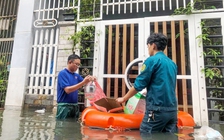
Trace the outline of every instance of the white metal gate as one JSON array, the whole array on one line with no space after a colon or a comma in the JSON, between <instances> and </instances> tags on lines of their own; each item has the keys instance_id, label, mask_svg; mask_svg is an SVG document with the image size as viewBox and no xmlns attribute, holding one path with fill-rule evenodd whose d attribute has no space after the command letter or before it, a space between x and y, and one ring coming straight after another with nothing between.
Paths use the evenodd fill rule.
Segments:
<instances>
[{"instance_id":1,"label":"white metal gate","mask_svg":"<svg viewBox=\"0 0 224 140\"><path fill-rule=\"evenodd\" d=\"M55 82L55 74L57 55L58 40L59 34L59 29L48 29L46 30L42 29L40 30L36 30L35 35L34 44L32 47L32 59L31 70L29 76L28 90L28 94L49 94L53 95L53 93Z\"/></svg>"}]
</instances>

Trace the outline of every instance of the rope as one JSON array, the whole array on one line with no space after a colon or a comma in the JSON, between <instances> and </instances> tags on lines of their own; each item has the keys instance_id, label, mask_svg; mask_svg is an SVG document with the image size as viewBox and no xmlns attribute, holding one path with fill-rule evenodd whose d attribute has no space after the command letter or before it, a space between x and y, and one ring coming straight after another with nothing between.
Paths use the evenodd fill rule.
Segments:
<instances>
[{"instance_id":1,"label":"rope","mask_svg":"<svg viewBox=\"0 0 224 140\"><path fill-rule=\"evenodd\" d=\"M111 132L114 131L120 131L118 132L127 131L131 131L131 129L119 127L113 127L111 124L108 128L96 127L91 127L91 126L87 128L93 129L106 130L107 132L107 130Z\"/></svg>"},{"instance_id":2,"label":"rope","mask_svg":"<svg viewBox=\"0 0 224 140\"><path fill-rule=\"evenodd\" d=\"M111 124L109 128L105 128L105 130L113 131L117 130L116 129L112 127L112 126Z\"/></svg>"}]
</instances>

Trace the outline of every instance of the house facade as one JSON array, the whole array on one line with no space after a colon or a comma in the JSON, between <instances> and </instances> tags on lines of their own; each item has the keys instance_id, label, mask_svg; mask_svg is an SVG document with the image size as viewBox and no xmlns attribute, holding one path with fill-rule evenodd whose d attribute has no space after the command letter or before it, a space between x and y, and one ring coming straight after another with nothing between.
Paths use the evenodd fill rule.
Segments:
<instances>
[{"instance_id":1,"label":"house facade","mask_svg":"<svg viewBox=\"0 0 224 140\"><path fill-rule=\"evenodd\" d=\"M135 78L138 74L142 61L135 63L126 70L130 63L137 59L143 60L148 57L146 44L146 40L150 33L157 32L161 32L167 35L169 41L167 48L164 52L169 57L177 64L178 68L176 95L178 98L178 109L190 113L198 125L207 124L211 121L222 121L222 117L217 118L213 116L222 116L222 109L224 106L224 80L223 78L224 66L223 36L224 32L224 0L214 0L212 3L205 0L201 2L192 0L96 0L89 2L78 0L29 0L28 2L24 0L15 1L19 11L16 13L16 23L13 37L7 36L0 38L1 48L5 46L10 46L14 49L10 49L6 50L12 54L8 56L9 72L9 77L7 78L7 89L5 101L5 108L13 108L20 109L24 106L46 106L53 107L56 103L56 85L58 72L66 66L67 57L74 52L78 54L82 57L82 65L78 72L83 76L90 74L96 76L99 83L108 97L116 98L125 95L128 90L126 83L133 83ZM10 22L13 19L8 20L9 16L2 10L0 16L0 33L9 32ZM74 19L63 18L70 10L76 14ZM0 6L9 5L7 8L13 8L14 3L8 2L1 0ZM77 33L83 33L79 44L74 44L74 37L77 37ZM12 43L7 45L2 45L7 43L8 38L11 38ZM82 96L82 91L80 91L80 99ZM2 57L4 51L0 51Z\"/></svg>"}]
</instances>

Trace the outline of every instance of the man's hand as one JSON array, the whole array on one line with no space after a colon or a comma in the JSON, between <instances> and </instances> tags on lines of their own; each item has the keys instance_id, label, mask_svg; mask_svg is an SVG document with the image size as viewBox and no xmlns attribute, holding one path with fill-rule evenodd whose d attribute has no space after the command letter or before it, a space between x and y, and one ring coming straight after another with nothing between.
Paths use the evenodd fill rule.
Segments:
<instances>
[{"instance_id":1,"label":"man's hand","mask_svg":"<svg viewBox=\"0 0 224 140\"><path fill-rule=\"evenodd\" d=\"M124 96L116 99L117 102L120 103L124 103L125 102L130 98L135 95L138 91L137 92L133 86L129 89L129 90L127 94Z\"/></svg>"},{"instance_id":2,"label":"man's hand","mask_svg":"<svg viewBox=\"0 0 224 140\"><path fill-rule=\"evenodd\" d=\"M123 103L127 100L124 99L124 97L119 97L121 98L117 98L116 101L119 103Z\"/></svg>"},{"instance_id":3,"label":"man's hand","mask_svg":"<svg viewBox=\"0 0 224 140\"><path fill-rule=\"evenodd\" d=\"M96 79L96 77L95 76L91 76L91 81L95 81Z\"/></svg>"},{"instance_id":4,"label":"man's hand","mask_svg":"<svg viewBox=\"0 0 224 140\"><path fill-rule=\"evenodd\" d=\"M86 84L90 82L91 80L92 82L92 76L88 75L84 78L83 82Z\"/></svg>"},{"instance_id":5,"label":"man's hand","mask_svg":"<svg viewBox=\"0 0 224 140\"><path fill-rule=\"evenodd\" d=\"M88 75L84 78L83 82L86 84L90 82L91 81L95 81L96 79L96 77L94 76Z\"/></svg>"}]
</instances>

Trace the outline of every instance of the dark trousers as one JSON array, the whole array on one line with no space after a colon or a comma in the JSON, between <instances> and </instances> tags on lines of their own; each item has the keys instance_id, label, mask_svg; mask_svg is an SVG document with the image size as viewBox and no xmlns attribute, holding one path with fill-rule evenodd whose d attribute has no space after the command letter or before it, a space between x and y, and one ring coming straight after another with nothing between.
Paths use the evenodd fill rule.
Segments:
<instances>
[{"instance_id":1,"label":"dark trousers","mask_svg":"<svg viewBox=\"0 0 224 140\"><path fill-rule=\"evenodd\" d=\"M56 118L59 119L74 118L77 120L78 120L79 116L79 108L78 104L63 103L59 103L57 107L57 111Z\"/></svg>"},{"instance_id":2,"label":"dark trousers","mask_svg":"<svg viewBox=\"0 0 224 140\"><path fill-rule=\"evenodd\" d=\"M162 132L177 133L178 129L177 128L177 111L146 111L142 122L140 128L140 132L143 133L147 133Z\"/></svg>"}]
</instances>

